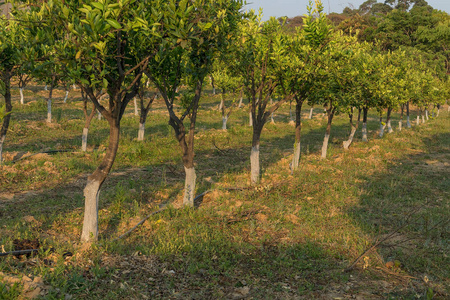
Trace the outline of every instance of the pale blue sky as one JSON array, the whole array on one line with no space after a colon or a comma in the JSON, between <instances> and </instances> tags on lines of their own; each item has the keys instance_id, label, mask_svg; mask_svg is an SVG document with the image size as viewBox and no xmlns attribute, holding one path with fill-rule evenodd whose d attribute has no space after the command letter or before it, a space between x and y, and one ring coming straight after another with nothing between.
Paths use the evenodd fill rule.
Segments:
<instances>
[{"instance_id":1,"label":"pale blue sky","mask_svg":"<svg viewBox=\"0 0 450 300\"><path fill-rule=\"evenodd\" d=\"M247 0L248 4L245 8L247 10L253 8L257 11L259 7L263 7L264 20L267 20L271 16L279 17L284 16L292 17L305 14L307 13L306 8L309 2L308 0ZM346 6L357 8L366 0L322 0L324 7L325 13L334 12L341 13ZM445 12L450 13L450 0L426 0L433 8L445 11ZM378 0L379 3L384 2L384 0Z\"/></svg>"}]
</instances>

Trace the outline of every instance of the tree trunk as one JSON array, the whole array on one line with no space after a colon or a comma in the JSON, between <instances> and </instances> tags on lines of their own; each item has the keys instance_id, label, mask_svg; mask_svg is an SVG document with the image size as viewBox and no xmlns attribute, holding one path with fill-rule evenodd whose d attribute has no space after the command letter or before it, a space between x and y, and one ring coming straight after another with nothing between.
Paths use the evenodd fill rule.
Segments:
<instances>
[{"instance_id":1,"label":"tree trunk","mask_svg":"<svg viewBox=\"0 0 450 300\"><path fill-rule=\"evenodd\" d=\"M224 100L222 95L221 100L218 108L219 112L220 110L221 112L224 106Z\"/></svg>"},{"instance_id":2,"label":"tree trunk","mask_svg":"<svg viewBox=\"0 0 450 300\"><path fill-rule=\"evenodd\" d=\"M313 108L314 110L313 106L310 108L309 119L312 119L313 115Z\"/></svg>"},{"instance_id":3,"label":"tree trunk","mask_svg":"<svg viewBox=\"0 0 450 300\"><path fill-rule=\"evenodd\" d=\"M49 93L49 97L47 101L47 123L51 123L52 121L52 99L53 85L54 80L52 80L52 83L50 87Z\"/></svg>"},{"instance_id":4,"label":"tree trunk","mask_svg":"<svg viewBox=\"0 0 450 300\"><path fill-rule=\"evenodd\" d=\"M380 121L379 119L380 129L379 136L381 139L384 135L384 131L386 126L386 124L383 124L382 120L382 116L380 113Z\"/></svg>"},{"instance_id":5,"label":"tree trunk","mask_svg":"<svg viewBox=\"0 0 450 300\"><path fill-rule=\"evenodd\" d=\"M48 98L47 101L47 118L46 122L49 123L53 122L52 121L52 102L51 98Z\"/></svg>"},{"instance_id":6,"label":"tree trunk","mask_svg":"<svg viewBox=\"0 0 450 300\"><path fill-rule=\"evenodd\" d=\"M11 77L11 71L5 71L2 73L3 77L2 79L4 83L4 94L3 94L5 101L5 115L3 118L2 122L2 126L0 129L0 166L2 163L2 154L3 146L9 126L11 118L12 105L11 96L11 87L10 83Z\"/></svg>"},{"instance_id":7,"label":"tree trunk","mask_svg":"<svg viewBox=\"0 0 450 300\"><path fill-rule=\"evenodd\" d=\"M301 118L301 112L303 101L298 98L296 98L296 109L295 113L296 117L295 126L295 138L294 149L294 153L292 161L291 166L292 171L297 170L299 166L300 157L301 153L301 125L302 127Z\"/></svg>"},{"instance_id":8,"label":"tree trunk","mask_svg":"<svg viewBox=\"0 0 450 300\"><path fill-rule=\"evenodd\" d=\"M145 125L148 111L145 112L141 111L140 119L139 123L138 140L139 141L143 141L144 139L145 129Z\"/></svg>"},{"instance_id":9,"label":"tree trunk","mask_svg":"<svg viewBox=\"0 0 450 300\"><path fill-rule=\"evenodd\" d=\"M364 107L363 108L363 116L362 133L362 141L364 142L368 142L367 127L367 122L368 108Z\"/></svg>"},{"instance_id":10,"label":"tree trunk","mask_svg":"<svg viewBox=\"0 0 450 300\"><path fill-rule=\"evenodd\" d=\"M100 112L101 111L98 111L97 118L99 120L103 119L102 118L102 116Z\"/></svg>"},{"instance_id":11,"label":"tree trunk","mask_svg":"<svg viewBox=\"0 0 450 300\"><path fill-rule=\"evenodd\" d=\"M427 122L429 120L428 109L425 109L425 115Z\"/></svg>"},{"instance_id":12,"label":"tree trunk","mask_svg":"<svg viewBox=\"0 0 450 300\"><path fill-rule=\"evenodd\" d=\"M186 176L185 179L185 192L183 202L183 204L192 207L194 206L195 189L196 183L196 174L195 169L194 167L188 168L186 166L184 167Z\"/></svg>"},{"instance_id":13,"label":"tree trunk","mask_svg":"<svg viewBox=\"0 0 450 300\"><path fill-rule=\"evenodd\" d=\"M2 155L3 147L4 142L6 138L6 135L1 135L0 138L0 165L2 165L3 161Z\"/></svg>"},{"instance_id":14,"label":"tree trunk","mask_svg":"<svg viewBox=\"0 0 450 300\"><path fill-rule=\"evenodd\" d=\"M273 111L271 114L271 123L274 124L275 124L273 116ZM271 97L270 99L270 105L272 106L273 105L273 101Z\"/></svg>"},{"instance_id":15,"label":"tree trunk","mask_svg":"<svg viewBox=\"0 0 450 300\"><path fill-rule=\"evenodd\" d=\"M83 130L82 139L82 151L85 152L87 151L87 142L89 129L92 119L94 118L96 109L94 103L90 114L88 116L87 109L87 100L84 95L82 90L82 94L84 103L83 109L85 117L85 122Z\"/></svg>"},{"instance_id":16,"label":"tree trunk","mask_svg":"<svg viewBox=\"0 0 450 300\"><path fill-rule=\"evenodd\" d=\"M386 124L388 129L388 133L392 133L393 131L391 124L391 116L392 108L389 107L387 113L387 120Z\"/></svg>"},{"instance_id":17,"label":"tree trunk","mask_svg":"<svg viewBox=\"0 0 450 300\"><path fill-rule=\"evenodd\" d=\"M227 130L227 126L228 116L223 116L222 119L222 130Z\"/></svg>"},{"instance_id":18,"label":"tree trunk","mask_svg":"<svg viewBox=\"0 0 450 300\"><path fill-rule=\"evenodd\" d=\"M216 94L215 89L214 79L213 76L210 76L211 84L213 91L213 95L215 95Z\"/></svg>"},{"instance_id":19,"label":"tree trunk","mask_svg":"<svg viewBox=\"0 0 450 300\"><path fill-rule=\"evenodd\" d=\"M351 132L348 140L343 142L343 146L345 150L349 150L348 149L352 142L355 134L357 130L361 113L361 109L359 109L358 118L358 120L355 127L355 125L353 122L353 108L350 110L352 110L351 114L349 114L350 123L351 127Z\"/></svg>"},{"instance_id":20,"label":"tree trunk","mask_svg":"<svg viewBox=\"0 0 450 300\"><path fill-rule=\"evenodd\" d=\"M65 97L63 101L65 104L67 102L68 94L69 96L69 92L70 91L66 90L65 95Z\"/></svg>"},{"instance_id":21,"label":"tree trunk","mask_svg":"<svg viewBox=\"0 0 450 300\"><path fill-rule=\"evenodd\" d=\"M89 242L90 241L98 241L98 205L100 190L103 183L110 171L116 157L119 144L120 126L119 121L112 119L108 120L110 129L109 144L105 155L102 161L93 174L88 177L87 183L84 189L85 205L85 210L81 241Z\"/></svg>"},{"instance_id":22,"label":"tree trunk","mask_svg":"<svg viewBox=\"0 0 450 300\"><path fill-rule=\"evenodd\" d=\"M254 184L258 183L260 176L260 170L259 151L260 153L259 143L253 146L252 146L250 158L251 164L251 180L252 184Z\"/></svg>"},{"instance_id":23,"label":"tree trunk","mask_svg":"<svg viewBox=\"0 0 450 300\"><path fill-rule=\"evenodd\" d=\"M406 103L407 119L407 128L411 128L410 116L409 101Z\"/></svg>"},{"instance_id":24,"label":"tree trunk","mask_svg":"<svg viewBox=\"0 0 450 300\"><path fill-rule=\"evenodd\" d=\"M238 108L241 108L243 99L243 89L241 89L240 94L240 98L238 106Z\"/></svg>"},{"instance_id":25,"label":"tree trunk","mask_svg":"<svg viewBox=\"0 0 450 300\"><path fill-rule=\"evenodd\" d=\"M24 104L24 99L23 88L19 88L20 98L20 104L24 105L22 104Z\"/></svg>"},{"instance_id":26,"label":"tree trunk","mask_svg":"<svg viewBox=\"0 0 450 300\"><path fill-rule=\"evenodd\" d=\"M89 128L88 127L84 127L83 129L82 138L82 152L86 152L87 150L87 141Z\"/></svg>"},{"instance_id":27,"label":"tree trunk","mask_svg":"<svg viewBox=\"0 0 450 300\"><path fill-rule=\"evenodd\" d=\"M334 116L335 108L332 108L331 104L330 107L330 108L326 110L328 116L328 120L327 125L326 132L323 143L322 149L322 153L321 158L324 159L326 158L327 151L331 129L332 120Z\"/></svg>"},{"instance_id":28,"label":"tree trunk","mask_svg":"<svg viewBox=\"0 0 450 300\"><path fill-rule=\"evenodd\" d=\"M138 110L137 100L136 97L133 98L134 102L134 112L135 116L138 116L139 115Z\"/></svg>"},{"instance_id":29,"label":"tree trunk","mask_svg":"<svg viewBox=\"0 0 450 300\"><path fill-rule=\"evenodd\" d=\"M249 126L253 126L252 112L250 110L249 115Z\"/></svg>"},{"instance_id":30,"label":"tree trunk","mask_svg":"<svg viewBox=\"0 0 450 300\"><path fill-rule=\"evenodd\" d=\"M418 115L417 114L416 125L420 125L420 116Z\"/></svg>"},{"instance_id":31,"label":"tree trunk","mask_svg":"<svg viewBox=\"0 0 450 300\"><path fill-rule=\"evenodd\" d=\"M402 104L401 107L401 112L399 124L399 131L403 130L402 129L402 125L403 117L404 112L405 104Z\"/></svg>"}]
</instances>

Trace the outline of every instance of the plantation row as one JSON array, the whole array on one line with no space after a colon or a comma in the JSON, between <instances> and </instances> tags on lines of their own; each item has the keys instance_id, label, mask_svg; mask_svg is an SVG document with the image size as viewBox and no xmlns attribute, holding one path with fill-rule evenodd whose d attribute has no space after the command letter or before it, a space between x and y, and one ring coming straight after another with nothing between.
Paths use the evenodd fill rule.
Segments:
<instances>
[{"instance_id":1,"label":"plantation row","mask_svg":"<svg viewBox=\"0 0 450 300\"><path fill-rule=\"evenodd\" d=\"M52 92L59 84L67 89L73 84L81 89L84 103L85 122L82 149L86 150L89 125L97 110L109 124L109 143L103 160L88 180L84 190L85 212L81 240L86 241L98 240L98 202L100 190L114 163L119 145L121 120L130 101L139 101L140 111L139 141L143 139L145 122L152 103L160 94L167 109L169 121L181 150L185 174L184 205L193 206L196 182L194 163L195 128L204 86L208 83L220 90L222 99L220 106L224 130L231 113L244 104L237 99L248 98L249 115L253 130L251 154L251 181L256 184L260 177L260 138L265 125L277 109L287 102L295 104L295 141L291 169L297 170L300 159L301 127L301 112L303 104L325 108L328 122L322 148L322 157L326 158L333 118L338 113L349 114L351 133L343 147L350 147L362 115L363 140L367 140L367 116L370 109L377 110L380 116L380 136L386 128L392 132L391 111L401 108L400 131L404 114L407 127L411 127L409 111L410 104L418 107L427 119L430 109L437 116L440 107L450 96L450 84L446 74L437 66L440 62L414 48L384 51L375 43L358 42L357 37L333 30L325 15L320 1L310 5L302 27L294 34L285 32L282 22L273 18L266 22L261 22L261 15L241 12L242 1L220 1L144 1L122 0L117 1L56 1L28 1L25 10L20 1L11 1L15 6L11 15L0 19L0 51L1 91L5 100L0 116L3 122L0 134L0 155L12 115L11 90L11 79L16 78L21 92L31 78L45 83L49 89L47 122L51 122ZM233 93L232 104L225 100ZM92 111L88 111L88 102L93 103Z\"/></svg>"}]
</instances>

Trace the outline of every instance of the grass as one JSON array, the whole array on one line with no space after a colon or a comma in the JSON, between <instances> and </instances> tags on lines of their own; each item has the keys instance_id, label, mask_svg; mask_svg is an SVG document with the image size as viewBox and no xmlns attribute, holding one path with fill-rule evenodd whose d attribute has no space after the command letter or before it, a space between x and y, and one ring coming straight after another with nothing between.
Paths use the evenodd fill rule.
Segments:
<instances>
[{"instance_id":1,"label":"grass","mask_svg":"<svg viewBox=\"0 0 450 300\"><path fill-rule=\"evenodd\" d=\"M64 91L55 92L55 124L45 124L46 109L42 94L26 92L27 104L21 107L16 90L13 119L4 149L6 162L0 173L0 219L0 241L6 251L11 250L13 239L39 238L45 249L54 248L54 252L42 250L35 258L0 257L0 275L5 282L0 285L0 299L14 299L32 291L22 277L43 278L40 297L47 299L64 299L68 294L77 299L186 299L240 299L344 298L379 299L443 299L449 296L449 205L450 117L446 112L422 125L377 138L378 123L376 114L369 117L369 143L362 143L358 137L348 152L340 146L350 131L345 116L338 116L334 121L327 160L320 160L320 152L326 121L318 108L312 120L308 120L309 108L304 109L301 167L292 175L288 169L293 150L293 128L289 123L289 108L286 104L275 115L275 124L266 124L262 137L261 150L262 179L258 186L249 185L249 160L251 137L247 111L241 109L231 115L226 133L221 130L221 114L214 109L221 99L207 91L197 125L196 144L197 193L213 190L201 199L197 209L181 208L184 174L179 150L162 103L156 103L147 120L146 141L136 142L138 122L130 107L123 119L119 152L112 172L102 188L99 217L101 240L89 248L78 243L83 217L83 189L87 175L95 169L105 151L108 130L104 120L94 119L89 132L87 153L80 152L83 119L79 94L72 92L67 104L63 104ZM168 204L167 209L151 218L124 240L111 241L163 204ZM393 236L363 256L351 272L342 272L365 250L394 231ZM26 155L54 149L70 151L53 154ZM5 280L6 276L20 279L16 285ZM62 254L69 251L75 255L64 258ZM398 114L393 115L393 125L398 123Z\"/></svg>"}]
</instances>

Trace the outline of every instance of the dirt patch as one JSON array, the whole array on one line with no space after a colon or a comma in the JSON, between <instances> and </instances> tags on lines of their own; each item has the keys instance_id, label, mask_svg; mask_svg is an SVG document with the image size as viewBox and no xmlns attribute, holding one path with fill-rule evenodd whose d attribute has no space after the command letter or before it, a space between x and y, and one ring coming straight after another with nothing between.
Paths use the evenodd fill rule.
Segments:
<instances>
[{"instance_id":1,"label":"dirt patch","mask_svg":"<svg viewBox=\"0 0 450 300\"><path fill-rule=\"evenodd\" d=\"M25 275L21 277L7 274L0 272L1 281L7 285L11 286L17 284L24 286L22 292L18 299L35 299L41 296L46 296L47 292L51 287L45 284L42 277L34 277L33 279Z\"/></svg>"}]
</instances>

